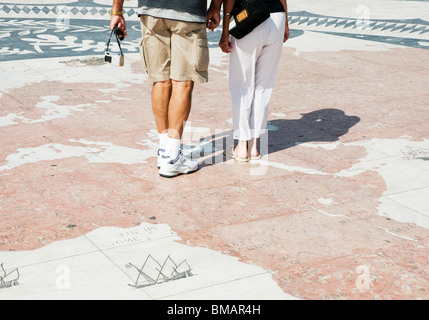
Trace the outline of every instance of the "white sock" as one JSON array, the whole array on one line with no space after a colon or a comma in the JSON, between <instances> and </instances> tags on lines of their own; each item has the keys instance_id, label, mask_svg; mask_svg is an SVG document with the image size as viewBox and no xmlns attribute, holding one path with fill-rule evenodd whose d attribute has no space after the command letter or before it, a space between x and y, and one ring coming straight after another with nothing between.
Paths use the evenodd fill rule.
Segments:
<instances>
[{"instance_id":1,"label":"white sock","mask_svg":"<svg viewBox=\"0 0 429 320\"><path fill-rule=\"evenodd\" d=\"M166 133L162 134L158 134L159 138L159 149L164 149L165 151L167 142L168 134Z\"/></svg>"},{"instance_id":2,"label":"white sock","mask_svg":"<svg viewBox=\"0 0 429 320\"><path fill-rule=\"evenodd\" d=\"M179 139L173 139L169 137L167 137L166 146L166 155L169 156L172 160L176 159L178 155L180 150L181 140Z\"/></svg>"}]
</instances>

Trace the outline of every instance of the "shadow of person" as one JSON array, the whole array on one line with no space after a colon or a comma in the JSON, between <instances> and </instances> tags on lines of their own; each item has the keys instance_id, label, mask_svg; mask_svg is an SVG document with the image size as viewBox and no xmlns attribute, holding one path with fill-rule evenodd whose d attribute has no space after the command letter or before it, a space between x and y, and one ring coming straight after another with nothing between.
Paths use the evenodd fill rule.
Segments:
<instances>
[{"instance_id":1,"label":"shadow of person","mask_svg":"<svg viewBox=\"0 0 429 320\"><path fill-rule=\"evenodd\" d=\"M300 119L277 119L268 121L266 133L262 135L259 141L259 149L262 156L280 151L308 142L334 142L339 140L341 136L345 135L349 130L360 121L360 117L346 115L344 111L332 108L327 108L303 114ZM205 157L205 160L201 163L201 167L209 166L214 164L218 164L227 160L223 152L219 153L219 151L224 150L229 146L238 142L233 139L232 130L228 130L200 140L207 142L203 150L192 153L192 157L196 159Z\"/></svg>"},{"instance_id":2,"label":"shadow of person","mask_svg":"<svg viewBox=\"0 0 429 320\"><path fill-rule=\"evenodd\" d=\"M303 114L301 118L296 120L278 119L269 121L267 128L268 139L260 138L261 142L268 140L268 153L273 153L290 148L303 143L310 142L333 142L338 141L340 137L348 133L349 129L355 125L360 121L360 117L346 115L344 111L332 108L330 109L323 109Z\"/></svg>"}]
</instances>

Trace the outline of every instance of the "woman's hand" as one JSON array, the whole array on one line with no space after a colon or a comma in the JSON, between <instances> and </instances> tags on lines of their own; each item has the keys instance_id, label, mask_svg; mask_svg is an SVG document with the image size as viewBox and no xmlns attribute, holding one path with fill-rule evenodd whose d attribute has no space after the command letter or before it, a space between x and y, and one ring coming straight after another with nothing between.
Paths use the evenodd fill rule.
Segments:
<instances>
[{"instance_id":1,"label":"woman's hand","mask_svg":"<svg viewBox=\"0 0 429 320\"><path fill-rule=\"evenodd\" d=\"M289 38L290 34L289 27L288 13L288 9L287 0L280 0L284 8L286 21L285 22L285 29L284 38L283 42L286 42Z\"/></svg>"},{"instance_id":2,"label":"woman's hand","mask_svg":"<svg viewBox=\"0 0 429 320\"><path fill-rule=\"evenodd\" d=\"M228 53L230 53L232 48L232 44L230 40L229 33L227 30L226 32L222 32L222 35L219 44L219 46L223 52Z\"/></svg>"},{"instance_id":3,"label":"woman's hand","mask_svg":"<svg viewBox=\"0 0 429 320\"><path fill-rule=\"evenodd\" d=\"M286 42L289 38L290 34L289 25L287 22L285 28L284 38L283 42Z\"/></svg>"}]
</instances>

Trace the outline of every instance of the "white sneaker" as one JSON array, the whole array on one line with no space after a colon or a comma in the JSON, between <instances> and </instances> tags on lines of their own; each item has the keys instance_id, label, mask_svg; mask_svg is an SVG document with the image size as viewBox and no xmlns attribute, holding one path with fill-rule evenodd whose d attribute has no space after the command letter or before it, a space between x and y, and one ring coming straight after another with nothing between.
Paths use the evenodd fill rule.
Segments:
<instances>
[{"instance_id":1,"label":"white sneaker","mask_svg":"<svg viewBox=\"0 0 429 320\"><path fill-rule=\"evenodd\" d=\"M167 156L161 156L162 158L160 165L159 175L163 177L169 178L177 176L183 174L187 174L192 173L198 170L199 163L196 160L188 159L183 153L181 149L176 159L172 159Z\"/></svg>"},{"instance_id":2,"label":"white sneaker","mask_svg":"<svg viewBox=\"0 0 429 320\"><path fill-rule=\"evenodd\" d=\"M157 158L157 168L160 169L161 165L162 160L163 162L162 156L165 155L165 149L158 149ZM165 160L164 161L165 163Z\"/></svg>"}]
</instances>

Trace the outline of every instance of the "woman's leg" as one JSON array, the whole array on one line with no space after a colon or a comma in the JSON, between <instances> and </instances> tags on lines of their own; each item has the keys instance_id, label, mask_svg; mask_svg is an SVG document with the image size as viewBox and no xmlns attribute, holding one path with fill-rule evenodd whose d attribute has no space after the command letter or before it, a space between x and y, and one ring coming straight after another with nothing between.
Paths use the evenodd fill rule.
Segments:
<instances>
[{"instance_id":1,"label":"woman's leg","mask_svg":"<svg viewBox=\"0 0 429 320\"><path fill-rule=\"evenodd\" d=\"M229 73L230 91L233 109L233 127L234 139L241 141L247 141L251 139L250 125L251 109L254 95L255 79L255 74L257 57L261 47L260 35L255 29L252 33L241 39L232 38L232 49L230 55L230 66Z\"/></svg>"},{"instance_id":2,"label":"woman's leg","mask_svg":"<svg viewBox=\"0 0 429 320\"><path fill-rule=\"evenodd\" d=\"M250 157L257 157L261 154L260 153L258 149L258 142L259 138L253 138L249 141L248 146L248 152L250 155Z\"/></svg>"},{"instance_id":3,"label":"woman's leg","mask_svg":"<svg viewBox=\"0 0 429 320\"><path fill-rule=\"evenodd\" d=\"M251 156L258 156L257 143L260 135L265 133L267 124L269 104L276 79L282 51L285 25L285 13L273 13L265 25L266 39L263 47L257 58L257 62L255 68L255 73L254 96L251 110L250 127L252 141L250 144L251 152Z\"/></svg>"}]
</instances>

